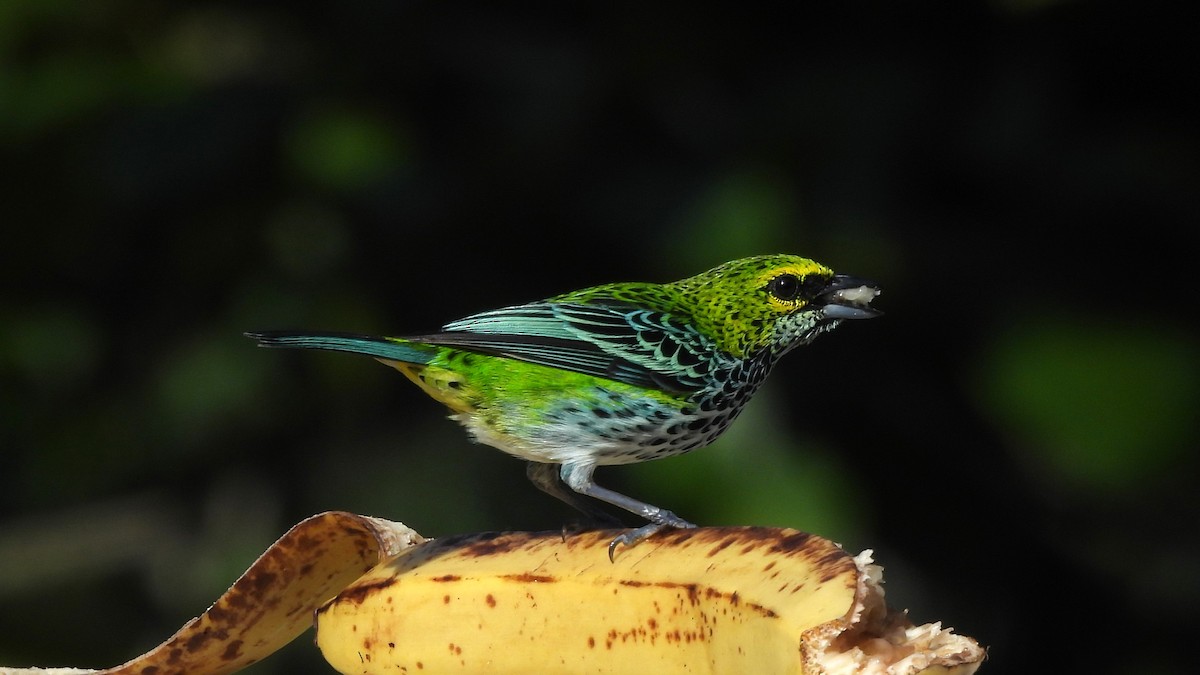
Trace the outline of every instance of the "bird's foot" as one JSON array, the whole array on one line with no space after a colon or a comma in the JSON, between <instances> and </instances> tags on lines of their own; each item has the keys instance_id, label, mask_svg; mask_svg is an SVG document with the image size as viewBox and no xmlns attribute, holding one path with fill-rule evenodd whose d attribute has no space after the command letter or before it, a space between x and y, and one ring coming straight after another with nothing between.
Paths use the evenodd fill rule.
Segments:
<instances>
[{"instance_id":1,"label":"bird's foot","mask_svg":"<svg viewBox=\"0 0 1200 675\"><path fill-rule=\"evenodd\" d=\"M643 540L665 529L692 529L698 526L680 518L672 513L665 511L659 514L660 520L635 529L624 532L613 539L609 544L608 551L610 562L615 562L615 549L620 545L631 547Z\"/></svg>"}]
</instances>

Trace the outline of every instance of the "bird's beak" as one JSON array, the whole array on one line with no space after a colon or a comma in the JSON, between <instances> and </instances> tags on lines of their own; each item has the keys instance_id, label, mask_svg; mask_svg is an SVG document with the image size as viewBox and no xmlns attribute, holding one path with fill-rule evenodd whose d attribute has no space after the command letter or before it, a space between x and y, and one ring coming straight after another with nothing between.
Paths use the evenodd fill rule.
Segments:
<instances>
[{"instance_id":1,"label":"bird's beak","mask_svg":"<svg viewBox=\"0 0 1200 675\"><path fill-rule=\"evenodd\" d=\"M834 319L865 319L880 316L883 312L869 306L870 302L882 292L874 282L846 275L835 275L831 282L815 299L814 304L822 305L825 318Z\"/></svg>"}]
</instances>

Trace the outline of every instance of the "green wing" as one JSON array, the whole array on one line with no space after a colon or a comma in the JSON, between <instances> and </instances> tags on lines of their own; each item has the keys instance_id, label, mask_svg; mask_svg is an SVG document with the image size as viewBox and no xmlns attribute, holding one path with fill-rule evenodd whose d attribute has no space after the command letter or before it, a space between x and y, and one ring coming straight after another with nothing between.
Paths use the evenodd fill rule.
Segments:
<instances>
[{"instance_id":1,"label":"green wing","mask_svg":"<svg viewBox=\"0 0 1200 675\"><path fill-rule=\"evenodd\" d=\"M684 318L615 301L590 304L541 302L504 308L481 313L447 324L440 333L404 338L414 341L492 354L611 379L634 385L676 393L694 392L707 386L712 370L731 366L731 357L718 351L714 342L691 327Z\"/></svg>"}]
</instances>

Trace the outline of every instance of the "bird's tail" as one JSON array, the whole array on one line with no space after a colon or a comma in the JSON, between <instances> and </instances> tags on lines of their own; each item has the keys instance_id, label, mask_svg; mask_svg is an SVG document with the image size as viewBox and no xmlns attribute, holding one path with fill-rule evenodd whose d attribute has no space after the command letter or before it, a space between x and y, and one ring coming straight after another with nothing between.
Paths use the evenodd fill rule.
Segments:
<instances>
[{"instance_id":1,"label":"bird's tail","mask_svg":"<svg viewBox=\"0 0 1200 675\"><path fill-rule=\"evenodd\" d=\"M259 346L273 348L289 348L327 350L367 355L383 360L422 365L427 364L433 357L436 351L431 346L398 338L388 338L346 333L283 331L263 331L261 332L247 332L243 335L256 341Z\"/></svg>"}]
</instances>

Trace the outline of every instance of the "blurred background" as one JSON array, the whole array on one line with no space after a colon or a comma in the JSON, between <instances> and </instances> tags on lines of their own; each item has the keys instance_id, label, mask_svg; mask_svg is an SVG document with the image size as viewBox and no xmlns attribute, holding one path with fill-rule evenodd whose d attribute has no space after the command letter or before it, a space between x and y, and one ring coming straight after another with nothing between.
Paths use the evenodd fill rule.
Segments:
<instances>
[{"instance_id":1,"label":"blurred background","mask_svg":"<svg viewBox=\"0 0 1200 675\"><path fill-rule=\"evenodd\" d=\"M113 666L155 645L209 605L273 540L305 516L335 508L400 520L428 536L484 530L557 528L574 515L527 484L522 463L475 444L404 377L363 357L256 349L241 333L248 329L315 328L389 334L427 331L457 317L606 281L671 281L745 254L793 251L881 283L884 319L852 323L787 358L739 422L716 446L682 458L599 471L599 481L704 524L778 525L805 529L874 555L885 566L890 600L919 622L939 620L991 647L983 672L1185 673L1199 588L1200 476L1197 459L1200 347L1193 310L1200 199L1200 108L1182 95L1196 86L1198 10L1186 3L1030 0L798 3L783 13L751 7L636 6L397 2L312 3L5 0L0 14L0 665ZM329 673L307 635L250 673Z\"/></svg>"}]
</instances>

